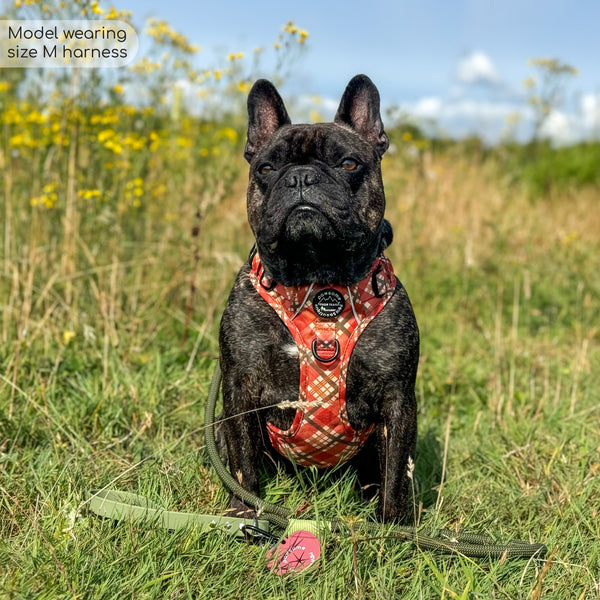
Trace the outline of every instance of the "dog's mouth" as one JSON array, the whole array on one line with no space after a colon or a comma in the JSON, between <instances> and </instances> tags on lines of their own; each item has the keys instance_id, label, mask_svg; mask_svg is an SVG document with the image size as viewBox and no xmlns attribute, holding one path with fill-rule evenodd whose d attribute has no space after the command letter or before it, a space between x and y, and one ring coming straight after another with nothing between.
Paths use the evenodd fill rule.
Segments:
<instances>
[{"instance_id":1,"label":"dog's mouth","mask_svg":"<svg viewBox=\"0 0 600 600\"><path fill-rule=\"evenodd\" d=\"M284 238L292 242L311 241L319 242L335 239L338 235L334 222L318 207L314 205L306 203L301 203L291 208L283 222L282 234Z\"/></svg>"},{"instance_id":2,"label":"dog's mouth","mask_svg":"<svg viewBox=\"0 0 600 600\"><path fill-rule=\"evenodd\" d=\"M335 202L328 198L319 197L312 199L304 195L291 201L283 197L276 202L268 202L254 234L264 250L281 255L292 253L299 255L304 254L318 255L322 261L330 258L332 252L351 251L363 244L366 230L358 225L356 216L347 208L339 206L340 202Z\"/></svg>"}]
</instances>

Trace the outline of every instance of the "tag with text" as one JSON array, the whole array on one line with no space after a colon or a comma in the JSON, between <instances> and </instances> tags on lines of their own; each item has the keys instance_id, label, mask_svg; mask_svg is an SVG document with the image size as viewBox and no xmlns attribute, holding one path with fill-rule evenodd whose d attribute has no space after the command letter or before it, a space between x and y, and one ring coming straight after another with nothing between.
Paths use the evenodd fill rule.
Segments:
<instances>
[{"instance_id":1,"label":"tag with text","mask_svg":"<svg viewBox=\"0 0 600 600\"><path fill-rule=\"evenodd\" d=\"M104 67L122 67L132 62L138 50L139 42L135 29L125 22L118 20L0 20L0 67L32 68L67 67L97 68Z\"/></svg>"}]
</instances>

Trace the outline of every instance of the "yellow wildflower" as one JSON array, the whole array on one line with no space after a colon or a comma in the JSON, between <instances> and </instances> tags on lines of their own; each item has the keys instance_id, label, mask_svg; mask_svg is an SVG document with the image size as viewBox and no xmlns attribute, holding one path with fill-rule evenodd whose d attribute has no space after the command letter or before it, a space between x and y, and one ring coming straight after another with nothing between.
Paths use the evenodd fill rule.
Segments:
<instances>
[{"instance_id":1,"label":"yellow wildflower","mask_svg":"<svg viewBox=\"0 0 600 600\"><path fill-rule=\"evenodd\" d=\"M532 77L527 77L523 82L523 86L530 89L535 87L535 79Z\"/></svg>"},{"instance_id":2,"label":"yellow wildflower","mask_svg":"<svg viewBox=\"0 0 600 600\"><path fill-rule=\"evenodd\" d=\"M153 19L149 19L148 24L148 28L146 31L155 41L161 44L169 44L176 47L185 52L191 54L198 51L199 47L190 43L185 36L176 32L163 20Z\"/></svg>"},{"instance_id":3,"label":"yellow wildflower","mask_svg":"<svg viewBox=\"0 0 600 600\"><path fill-rule=\"evenodd\" d=\"M165 195L167 191L167 186L163 183L159 183L161 184L158 184L153 187L151 192L153 197L160 197Z\"/></svg>"},{"instance_id":4,"label":"yellow wildflower","mask_svg":"<svg viewBox=\"0 0 600 600\"><path fill-rule=\"evenodd\" d=\"M68 345L70 342L75 336L76 335L74 331L68 330L64 330L62 336L64 345Z\"/></svg>"},{"instance_id":5,"label":"yellow wildflower","mask_svg":"<svg viewBox=\"0 0 600 600\"><path fill-rule=\"evenodd\" d=\"M99 1L95 0L91 3L91 9L94 14L99 15L104 15L104 11L103 10L99 8Z\"/></svg>"},{"instance_id":6,"label":"yellow wildflower","mask_svg":"<svg viewBox=\"0 0 600 600\"><path fill-rule=\"evenodd\" d=\"M571 232L567 234L562 236L561 241L562 246L565 247L569 246L574 242L578 240L580 236L579 232L575 231L571 231Z\"/></svg>"},{"instance_id":7,"label":"yellow wildflower","mask_svg":"<svg viewBox=\"0 0 600 600\"><path fill-rule=\"evenodd\" d=\"M148 58L144 57L136 62L129 68L136 73L143 74L148 74L160 68L160 63L150 61Z\"/></svg>"},{"instance_id":8,"label":"yellow wildflower","mask_svg":"<svg viewBox=\"0 0 600 600\"><path fill-rule=\"evenodd\" d=\"M144 195L143 182L143 178L137 177L132 180L128 181L125 185L125 200L131 202L133 207L138 208L141 206L141 202L140 198Z\"/></svg>"},{"instance_id":9,"label":"yellow wildflower","mask_svg":"<svg viewBox=\"0 0 600 600\"><path fill-rule=\"evenodd\" d=\"M236 143L238 139L238 135L237 133L233 128L229 127L226 127L221 130L220 135L225 138L229 139L232 143Z\"/></svg>"},{"instance_id":10,"label":"yellow wildflower","mask_svg":"<svg viewBox=\"0 0 600 600\"><path fill-rule=\"evenodd\" d=\"M100 190L96 189L83 189L78 191L78 196L86 200L94 199L98 199L102 196Z\"/></svg>"},{"instance_id":11,"label":"yellow wildflower","mask_svg":"<svg viewBox=\"0 0 600 600\"><path fill-rule=\"evenodd\" d=\"M2 114L2 120L7 124L18 124L22 122L22 118L21 114L13 104Z\"/></svg>"},{"instance_id":12,"label":"yellow wildflower","mask_svg":"<svg viewBox=\"0 0 600 600\"><path fill-rule=\"evenodd\" d=\"M116 154L121 154L123 149L122 144L118 139L114 130L110 129L106 129L99 132L97 136L98 141L107 149L111 151Z\"/></svg>"},{"instance_id":13,"label":"yellow wildflower","mask_svg":"<svg viewBox=\"0 0 600 600\"><path fill-rule=\"evenodd\" d=\"M27 122L40 124L44 123L48 121L48 117L44 115L38 111L34 109L27 116L26 120Z\"/></svg>"},{"instance_id":14,"label":"yellow wildflower","mask_svg":"<svg viewBox=\"0 0 600 600\"><path fill-rule=\"evenodd\" d=\"M249 92L252 84L250 82L246 81L239 81L237 85L237 88L239 92L246 94Z\"/></svg>"},{"instance_id":15,"label":"yellow wildflower","mask_svg":"<svg viewBox=\"0 0 600 600\"><path fill-rule=\"evenodd\" d=\"M127 19L131 18L133 12L125 10L117 10L113 7L110 7L109 12L105 15L107 19Z\"/></svg>"},{"instance_id":16,"label":"yellow wildflower","mask_svg":"<svg viewBox=\"0 0 600 600\"><path fill-rule=\"evenodd\" d=\"M125 137L122 141L123 144L133 150L142 150L146 145L146 139L142 137L132 134Z\"/></svg>"},{"instance_id":17,"label":"yellow wildflower","mask_svg":"<svg viewBox=\"0 0 600 600\"><path fill-rule=\"evenodd\" d=\"M99 132L97 136L99 142L101 143L105 143L110 138L115 136L115 131L111 129L107 129Z\"/></svg>"},{"instance_id":18,"label":"yellow wildflower","mask_svg":"<svg viewBox=\"0 0 600 600\"><path fill-rule=\"evenodd\" d=\"M323 118L319 112L315 110L310 110L309 114L309 118L312 123L318 123L323 122Z\"/></svg>"},{"instance_id":19,"label":"yellow wildflower","mask_svg":"<svg viewBox=\"0 0 600 600\"><path fill-rule=\"evenodd\" d=\"M176 144L180 147L187 148L192 146L192 140L189 138L182 136L177 136L176 140Z\"/></svg>"},{"instance_id":20,"label":"yellow wildflower","mask_svg":"<svg viewBox=\"0 0 600 600\"><path fill-rule=\"evenodd\" d=\"M57 200L56 183L51 183L43 186L42 191L43 193L39 196L34 197L30 199L30 204L32 207L44 205L48 209L52 208L55 204Z\"/></svg>"}]
</instances>

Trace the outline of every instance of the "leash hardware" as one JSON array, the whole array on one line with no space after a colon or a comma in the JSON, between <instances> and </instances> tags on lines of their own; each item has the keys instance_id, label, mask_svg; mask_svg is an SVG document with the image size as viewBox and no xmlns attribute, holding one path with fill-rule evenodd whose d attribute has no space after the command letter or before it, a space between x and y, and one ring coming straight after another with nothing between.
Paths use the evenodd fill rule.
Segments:
<instances>
[{"instance_id":1,"label":"leash hardware","mask_svg":"<svg viewBox=\"0 0 600 600\"><path fill-rule=\"evenodd\" d=\"M240 530L248 537L253 538L257 540L265 540L271 542L271 546L272 545L279 541L280 537L273 534L255 525L240 524Z\"/></svg>"},{"instance_id":2,"label":"leash hardware","mask_svg":"<svg viewBox=\"0 0 600 600\"><path fill-rule=\"evenodd\" d=\"M319 361L323 363L330 363L337 359L339 355L340 351L340 345L337 339L334 339L335 349L334 355L330 358L324 358L319 356L317 346L318 338L315 338L312 343L312 352L314 357Z\"/></svg>"}]
</instances>

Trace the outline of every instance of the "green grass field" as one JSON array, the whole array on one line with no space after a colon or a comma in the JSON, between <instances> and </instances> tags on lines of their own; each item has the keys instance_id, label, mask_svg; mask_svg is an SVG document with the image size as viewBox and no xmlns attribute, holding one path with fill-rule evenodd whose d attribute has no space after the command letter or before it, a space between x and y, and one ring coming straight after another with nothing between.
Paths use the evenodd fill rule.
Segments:
<instances>
[{"instance_id":1,"label":"green grass field","mask_svg":"<svg viewBox=\"0 0 600 600\"><path fill-rule=\"evenodd\" d=\"M38 106L35 93L18 96L28 83L14 70L0 75L0 596L11 599L344 598L592 600L600 596L600 189L589 167L580 181L549 185L554 174L573 174L578 164L592 164L598 144L558 152L548 147L527 165L527 177L515 177L524 148L506 146L483 154L466 144L434 145L391 131L397 150L384 158L383 170L394 241L388 253L413 302L421 332L421 360L417 385L419 428L413 503L418 524L425 532L440 528L485 533L500 541L519 538L548 544L550 559L492 561L431 553L382 535L326 536L320 568L282 578L266 570L267 546L234 541L218 533L200 534L192 529L175 533L101 519L89 512L87 498L92 489L113 488L142 494L167 509L222 514L229 499L207 461L203 435L204 406L218 348L218 323L230 287L253 242L245 217L246 164L242 160L244 123L237 112L222 120L192 118L179 109L127 106L117 85L108 98L93 97L93 79L79 96L59 95ZM295 509L306 504L305 517L374 519L374 506L360 500L351 471L339 477L307 469L295 478L264 472L266 499ZM239 101L248 87L232 66L230 93ZM289 23L285 35L302 37Z\"/></svg>"},{"instance_id":2,"label":"green grass field","mask_svg":"<svg viewBox=\"0 0 600 600\"><path fill-rule=\"evenodd\" d=\"M252 243L244 212L244 167L237 144L228 161L230 172L225 186L218 182L218 163L201 176L188 164L173 175L183 183L157 205L119 213L115 197L99 203L76 197L70 209L59 201L49 209L29 205L26 173L12 162L12 183L4 166L5 239L2 266L0 473L1 512L0 593L6 598L395 598L600 598L600 518L599 349L598 190L585 188L559 197L531 199L521 190L504 186L493 162L479 164L451 154L430 157L425 178L399 155L384 159L389 216L397 235L389 253L413 301L422 334L422 356L417 387L420 420L414 503L420 525L428 531L442 526L485 533L503 541L514 537L545 542L553 553L550 561L493 561L435 555L383 537L327 538L320 570L280 579L265 569L266 548L190 531L171 533L102 520L87 511L86 493L105 486L140 493L167 508L221 514L228 498L208 464L203 447L203 409L217 348L217 326L230 284ZM308 470L296 479L265 474L268 498L292 508L308 503L308 515L372 518L373 512L356 494L351 473L333 482L328 476ZM194 215L200 204L206 207L199 222Z\"/></svg>"}]
</instances>

